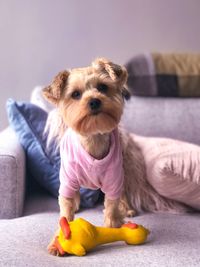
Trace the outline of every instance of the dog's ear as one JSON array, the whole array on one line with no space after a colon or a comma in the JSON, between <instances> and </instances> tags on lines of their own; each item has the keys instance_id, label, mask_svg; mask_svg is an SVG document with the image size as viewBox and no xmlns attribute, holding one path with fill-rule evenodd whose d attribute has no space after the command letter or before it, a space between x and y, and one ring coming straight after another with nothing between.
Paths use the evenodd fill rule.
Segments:
<instances>
[{"instance_id":1,"label":"dog's ear","mask_svg":"<svg viewBox=\"0 0 200 267\"><path fill-rule=\"evenodd\" d=\"M105 58L97 58L96 60L92 62L92 66L97 69L98 69L107 73L113 81L120 82L121 84L122 85L126 85L124 84L128 81L127 80L128 75L126 70L125 67L119 65L112 62Z\"/></svg>"},{"instance_id":2,"label":"dog's ear","mask_svg":"<svg viewBox=\"0 0 200 267\"><path fill-rule=\"evenodd\" d=\"M122 96L127 100L129 99L131 95L129 91L126 87L127 77L128 79L128 74L126 68L120 65L114 63L105 58L97 58L96 60L92 62L92 66L97 69L98 69L107 73L113 81L117 82L122 93Z\"/></svg>"},{"instance_id":3,"label":"dog's ear","mask_svg":"<svg viewBox=\"0 0 200 267\"><path fill-rule=\"evenodd\" d=\"M53 80L51 84L43 89L43 94L46 99L53 104L57 105L59 101L60 100L65 87L67 83L68 75L69 77L69 72L67 71L61 71L63 72L59 72Z\"/></svg>"}]
</instances>

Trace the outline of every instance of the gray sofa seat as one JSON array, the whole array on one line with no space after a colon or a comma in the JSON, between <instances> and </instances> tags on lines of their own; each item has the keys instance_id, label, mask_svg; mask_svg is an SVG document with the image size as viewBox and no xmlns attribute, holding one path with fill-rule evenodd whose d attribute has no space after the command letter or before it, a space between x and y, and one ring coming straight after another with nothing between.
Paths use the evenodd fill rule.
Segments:
<instances>
[{"instance_id":1,"label":"gray sofa seat","mask_svg":"<svg viewBox=\"0 0 200 267\"><path fill-rule=\"evenodd\" d=\"M101 246L98 247L83 257L70 256L60 257L55 257L48 254L46 248L48 242L54 233L58 219L58 211L57 202L53 198L43 195L33 197L27 201L24 216L16 219L8 220L2 220L0 224L1 237L0 250L0 266L13 266L44 267L77 266L91 267L98 266L118 266L122 267L133 266L156 267L167 266L172 267L195 266L199 266L200 259L199 250L200 243L199 222L200 218L199 214L176 215L166 214L154 214L146 213L134 218L134 222L144 225L150 229L151 233L146 244L138 246L129 246L122 242L118 242ZM84 218L97 225L102 225L103 219L102 206L100 205L94 209L82 210L75 216Z\"/></svg>"},{"instance_id":2,"label":"gray sofa seat","mask_svg":"<svg viewBox=\"0 0 200 267\"><path fill-rule=\"evenodd\" d=\"M46 247L54 232L57 226L59 214L57 200L46 193L36 192L27 196L24 202L25 189L24 185L25 179L25 161L24 152L18 142L14 133L9 128L0 134L0 208L2 221L0 219L0 266L119 266L200 266L200 260L199 252L200 242L200 214L196 213L180 215L144 213L132 219L137 223L140 223L150 229L151 233L146 244L139 246L129 246L121 242L102 246L97 248L86 256L81 258L73 256L62 257L60 258L48 255ZM172 99L133 97L126 106L122 121L124 125L129 131L146 136L162 136L171 137L195 143L200 144L199 128L200 114L200 99ZM97 225L102 225L103 221L102 205L92 209L83 210L76 214L76 217L82 217ZM21 214L23 208L23 215L19 217ZM7 220L15 217L15 219Z\"/></svg>"}]
</instances>

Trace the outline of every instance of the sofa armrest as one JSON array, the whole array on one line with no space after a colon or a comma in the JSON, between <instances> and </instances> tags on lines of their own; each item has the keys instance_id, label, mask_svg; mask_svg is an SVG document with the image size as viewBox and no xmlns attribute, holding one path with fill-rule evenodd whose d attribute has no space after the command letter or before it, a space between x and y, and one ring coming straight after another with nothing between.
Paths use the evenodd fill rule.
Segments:
<instances>
[{"instance_id":1,"label":"sofa armrest","mask_svg":"<svg viewBox=\"0 0 200 267\"><path fill-rule=\"evenodd\" d=\"M8 128L1 132L0 133L0 219L9 219L18 217L22 215L24 202L25 190L25 155L24 151L19 142L14 132L11 128Z\"/></svg>"}]
</instances>

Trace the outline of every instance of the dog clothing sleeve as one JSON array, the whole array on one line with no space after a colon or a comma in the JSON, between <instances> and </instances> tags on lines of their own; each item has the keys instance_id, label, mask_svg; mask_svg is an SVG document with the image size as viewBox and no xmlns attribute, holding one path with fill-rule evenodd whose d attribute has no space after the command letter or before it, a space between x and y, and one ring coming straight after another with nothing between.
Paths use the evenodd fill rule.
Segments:
<instances>
[{"instance_id":1,"label":"dog clothing sleeve","mask_svg":"<svg viewBox=\"0 0 200 267\"><path fill-rule=\"evenodd\" d=\"M67 198L73 198L76 192L79 191L80 187L77 177L76 172L76 167L74 162L74 158L73 151L71 151L71 144L69 139L68 141L68 137L69 136L65 135L61 142L60 149L61 161L60 172L59 177L60 175L60 182L59 195L61 195Z\"/></svg>"},{"instance_id":2,"label":"dog clothing sleeve","mask_svg":"<svg viewBox=\"0 0 200 267\"><path fill-rule=\"evenodd\" d=\"M68 164L64 166L62 161L61 159L60 177L60 182L59 195L61 195L67 198L72 198L76 195L74 194L80 190L80 186L77 179L76 180L76 175L73 168L73 164Z\"/></svg>"}]
</instances>

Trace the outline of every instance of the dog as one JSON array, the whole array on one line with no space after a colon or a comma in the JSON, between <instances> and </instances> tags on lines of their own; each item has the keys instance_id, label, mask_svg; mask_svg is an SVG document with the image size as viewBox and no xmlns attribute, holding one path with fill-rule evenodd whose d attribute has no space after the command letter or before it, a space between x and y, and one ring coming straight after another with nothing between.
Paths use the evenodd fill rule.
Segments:
<instances>
[{"instance_id":1,"label":"dog","mask_svg":"<svg viewBox=\"0 0 200 267\"><path fill-rule=\"evenodd\" d=\"M44 88L43 93L45 98L56 106L55 110L50 116L48 124L50 140L56 136L60 147L61 155L60 185L59 196L60 216L66 217L68 221L73 221L75 210L78 210L80 201L79 192L80 186L86 187L94 189L101 188L105 195L104 225L108 227L120 227L124 222L125 216L134 216L136 212L143 210L154 211L174 211L179 212L185 209L182 205L159 195L147 180L144 157L140 147L134 139L133 135L127 132L120 126L120 122L126 100L130 99L130 93L126 86L128 74L125 68L104 58L98 58L92 62L91 66L83 68L77 68L60 72L54 79L50 85ZM47 248L51 254L57 255L58 251L54 245L55 236Z\"/></svg>"}]
</instances>

